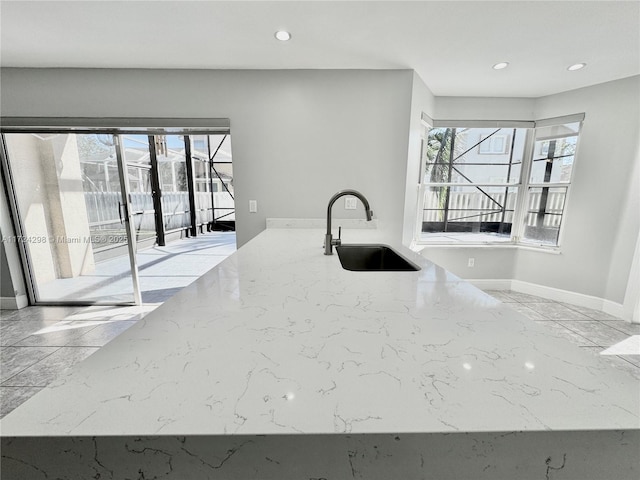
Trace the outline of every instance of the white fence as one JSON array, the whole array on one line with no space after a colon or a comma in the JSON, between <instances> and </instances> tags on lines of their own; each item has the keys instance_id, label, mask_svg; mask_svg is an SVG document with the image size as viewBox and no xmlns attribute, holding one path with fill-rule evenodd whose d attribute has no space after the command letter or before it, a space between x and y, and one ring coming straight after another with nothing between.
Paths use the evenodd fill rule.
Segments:
<instances>
[{"instance_id":1,"label":"white fence","mask_svg":"<svg viewBox=\"0 0 640 480\"><path fill-rule=\"evenodd\" d=\"M488 192L493 201L479 190L468 192L450 191L448 221L479 222L502 222L502 213L499 205L504 205L507 211L505 219L509 224L513 219L512 212L515 208L516 196L515 190L509 193L505 206L505 192ZM424 191L423 222L443 222L443 205L439 204L438 189L428 189ZM546 207L546 212L561 214L563 210L566 190L552 189L548 193ZM530 191L527 199L528 211L538 211L542 194L542 191ZM561 220L561 215L545 215L544 226L549 227L559 227ZM536 214L527 214L525 222L527 226L534 226L536 222ZM492 211L496 213L488 213Z\"/></svg>"},{"instance_id":2,"label":"white fence","mask_svg":"<svg viewBox=\"0 0 640 480\"><path fill-rule=\"evenodd\" d=\"M121 196L119 192L84 192L89 224L92 229L109 229L121 224L120 212ZM234 201L227 192L214 192L213 197L211 192L196 192L197 224L205 224L213 220L212 211L212 203L215 204L215 212L216 218L224 216L221 220L235 220ZM190 226L189 201L188 192L168 192L162 194L161 200L165 227L167 230ZM151 194L136 192L130 195L136 231L155 231L155 223L153 201Z\"/></svg>"}]
</instances>

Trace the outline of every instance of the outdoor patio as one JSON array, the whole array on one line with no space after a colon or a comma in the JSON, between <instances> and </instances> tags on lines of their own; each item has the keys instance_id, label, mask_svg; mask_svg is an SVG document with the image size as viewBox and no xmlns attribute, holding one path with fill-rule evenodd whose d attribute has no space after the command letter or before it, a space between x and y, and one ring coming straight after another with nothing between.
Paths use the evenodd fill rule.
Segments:
<instances>
[{"instance_id":1,"label":"outdoor patio","mask_svg":"<svg viewBox=\"0 0 640 480\"><path fill-rule=\"evenodd\" d=\"M182 288L195 280L234 252L236 248L235 232L209 232L204 235L172 241L162 247L156 246L139 251L135 256L138 264L142 303L162 303ZM117 299L124 301L133 299L133 286L130 270L129 258L125 255L97 263L95 271L75 278L59 279L40 286L40 298L48 300L78 302L94 299Z\"/></svg>"}]
</instances>

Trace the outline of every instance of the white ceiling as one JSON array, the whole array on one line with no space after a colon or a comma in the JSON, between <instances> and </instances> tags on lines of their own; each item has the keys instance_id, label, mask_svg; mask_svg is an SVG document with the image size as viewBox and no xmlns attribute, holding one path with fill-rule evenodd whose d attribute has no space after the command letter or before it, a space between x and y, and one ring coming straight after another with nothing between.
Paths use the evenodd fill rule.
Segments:
<instances>
[{"instance_id":1,"label":"white ceiling","mask_svg":"<svg viewBox=\"0 0 640 480\"><path fill-rule=\"evenodd\" d=\"M505 96L536 97L640 74L640 0L630 1L332 1L88 1L0 1L1 26L0 65L8 67L155 68L234 69L414 69L437 96ZM294 38L285 44L274 39L276 29L288 29ZM570 63L587 62L587 68L574 72L566 71ZM508 69L495 72L490 66L501 61L511 62Z\"/></svg>"}]
</instances>

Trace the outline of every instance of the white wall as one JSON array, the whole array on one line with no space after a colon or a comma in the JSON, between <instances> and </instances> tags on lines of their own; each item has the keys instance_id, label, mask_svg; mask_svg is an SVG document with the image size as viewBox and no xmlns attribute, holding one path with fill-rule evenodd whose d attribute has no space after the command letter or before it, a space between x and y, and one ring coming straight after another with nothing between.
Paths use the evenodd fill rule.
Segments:
<instances>
[{"instance_id":1,"label":"white wall","mask_svg":"<svg viewBox=\"0 0 640 480\"><path fill-rule=\"evenodd\" d=\"M408 243L415 200L411 190L419 147L419 116L423 111L436 119L528 120L586 112L574 184L567 206L567 215L561 256L526 250L492 249L467 249L458 252L430 246L423 254L465 278L500 279L509 274L515 279L623 303L639 227L638 208L638 149L640 76L537 99L435 97L412 71L324 71L242 71L3 69L2 74L1 109L5 116L41 116L230 118L232 131L239 244L245 243L264 228L266 217L324 217L329 196L341 188L357 188L367 195L378 220ZM362 216L362 211L342 212L342 201L334 206L337 216ZM248 199L258 199L258 214L248 214ZM465 264L468 256L476 257L475 267L470 271Z\"/></svg>"},{"instance_id":2,"label":"white wall","mask_svg":"<svg viewBox=\"0 0 640 480\"><path fill-rule=\"evenodd\" d=\"M462 278L470 280L506 280L513 279L516 262L517 252L516 248L492 247L454 247L432 246L427 245L420 251L421 255L442 266ZM474 267L468 267L470 257L474 260Z\"/></svg>"},{"instance_id":3,"label":"white wall","mask_svg":"<svg viewBox=\"0 0 640 480\"><path fill-rule=\"evenodd\" d=\"M636 242L635 252L631 264L631 271L628 282L623 306L624 318L631 319L632 322L636 323L640 323L640 232Z\"/></svg>"},{"instance_id":4,"label":"white wall","mask_svg":"<svg viewBox=\"0 0 640 480\"><path fill-rule=\"evenodd\" d=\"M0 235L8 241L0 243L0 309L13 309L25 307L28 302L27 291L23 275L18 248L18 244L10 239L15 238L15 233L13 227L8 200L4 194L4 188L0 195Z\"/></svg>"},{"instance_id":5,"label":"white wall","mask_svg":"<svg viewBox=\"0 0 640 480\"><path fill-rule=\"evenodd\" d=\"M512 279L595 297L619 304L623 303L630 276L639 273L630 271L640 223L640 163L639 159L640 103L640 77L634 77L536 99L487 99L452 97L436 97L435 119L464 120L487 119L527 120L548 118L584 112L586 116L581 135L574 180L566 206L566 215L560 255L525 249L516 250L484 247L451 250L447 247L426 247L422 254L464 278L475 279ZM467 268L467 257L475 257L475 267ZM512 270L511 277L503 277L509 274L509 265Z\"/></svg>"},{"instance_id":6,"label":"white wall","mask_svg":"<svg viewBox=\"0 0 640 480\"><path fill-rule=\"evenodd\" d=\"M545 118L581 112L586 112L575 168L574 180L567 203L561 256L546 256L528 251L519 251L516 274L517 279L599 297L619 304L623 303L640 224L639 202L640 190L639 142L640 122L640 76L629 78L541 98L536 101L536 118Z\"/></svg>"},{"instance_id":7,"label":"white wall","mask_svg":"<svg viewBox=\"0 0 640 480\"><path fill-rule=\"evenodd\" d=\"M422 113L433 116L435 97L419 76L414 71L412 82L412 91L406 168L406 188L402 240L405 245L410 245L415 235L417 219L418 191L418 184L420 180L421 154L423 130Z\"/></svg>"},{"instance_id":8,"label":"white wall","mask_svg":"<svg viewBox=\"0 0 640 480\"><path fill-rule=\"evenodd\" d=\"M0 297L5 298L14 298L16 294L14 290L11 274L9 267L8 259L6 257L4 243L0 243Z\"/></svg>"},{"instance_id":9,"label":"white wall","mask_svg":"<svg viewBox=\"0 0 640 480\"><path fill-rule=\"evenodd\" d=\"M436 97L433 116L431 117L436 120L534 120L534 112L536 101L534 98L528 98L456 97Z\"/></svg>"},{"instance_id":10,"label":"white wall","mask_svg":"<svg viewBox=\"0 0 640 480\"><path fill-rule=\"evenodd\" d=\"M435 262L459 276L466 279L490 279L503 280L513 278L515 266L516 251L510 248L492 247L473 247L455 248L434 245L425 247L421 252L423 256ZM488 98L460 97L435 97L433 120L523 120L530 121L534 119L535 99L531 98ZM474 267L468 267L468 257L474 258Z\"/></svg>"},{"instance_id":11,"label":"white wall","mask_svg":"<svg viewBox=\"0 0 640 480\"><path fill-rule=\"evenodd\" d=\"M266 217L324 218L329 197L340 189L355 188L367 196L378 221L401 236L403 219L408 136L413 74L411 70L285 70L256 71L48 69L2 69L1 108L4 116L87 117L150 117L229 118L231 123L238 244L243 244L264 229ZM336 215L364 217L363 211L341 212L344 202L338 202L334 208ZM248 214L248 199L258 200L258 213Z\"/></svg>"}]
</instances>

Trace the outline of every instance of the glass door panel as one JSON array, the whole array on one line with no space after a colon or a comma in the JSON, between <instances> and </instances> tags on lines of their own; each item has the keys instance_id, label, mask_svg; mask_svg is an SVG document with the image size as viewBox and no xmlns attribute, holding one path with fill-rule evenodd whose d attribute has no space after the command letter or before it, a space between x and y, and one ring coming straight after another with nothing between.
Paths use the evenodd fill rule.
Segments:
<instances>
[{"instance_id":1,"label":"glass door panel","mask_svg":"<svg viewBox=\"0 0 640 480\"><path fill-rule=\"evenodd\" d=\"M151 153L149 147L149 137L145 135L122 135L123 154L127 172L127 179L132 212L133 229L136 233L136 246L138 250L155 244L157 236L155 218L155 212L152 183L152 170Z\"/></svg>"},{"instance_id":2,"label":"glass door panel","mask_svg":"<svg viewBox=\"0 0 640 480\"><path fill-rule=\"evenodd\" d=\"M209 142L211 154L211 172L214 203L214 214L215 222L225 222L230 225L235 225L235 207L233 177L233 169L231 145L231 137L227 134L217 134L215 135L209 135Z\"/></svg>"},{"instance_id":3,"label":"glass door panel","mask_svg":"<svg viewBox=\"0 0 640 480\"><path fill-rule=\"evenodd\" d=\"M157 161L161 195L161 199L164 227L166 232L191 227L189 195L184 137L176 135L155 136Z\"/></svg>"},{"instance_id":4,"label":"glass door panel","mask_svg":"<svg viewBox=\"0 0 640 480\"><path fill-rule=\"evenodd\" d=\"M193 168L195 195L195 202L197 213L196 217L197 221L197 226L208 225L213 221L213 202L212 181L210 174L208 144L206 135L195 135L190 136L191 144L191 156L193 163Z\"/></svg>"},{"instance_id":5,"label":"glass door panel","mask_svg":"<svg viewBox=\"0 0 640 480\"><path fill-rule=\"evenodd\" d=\"M129 254L130 248L125 223L124 208L115 143L112 135L53 133L42 134L5 134L9 165L22 235L16 238L24 247L36 302L51 303L135 303L133 278Z\"/></svg>"}]
</instances>

